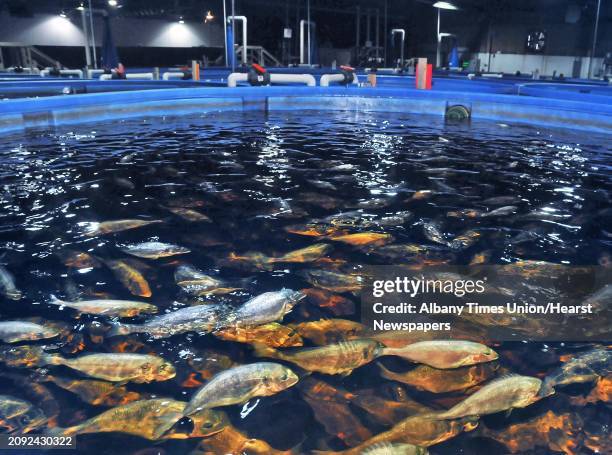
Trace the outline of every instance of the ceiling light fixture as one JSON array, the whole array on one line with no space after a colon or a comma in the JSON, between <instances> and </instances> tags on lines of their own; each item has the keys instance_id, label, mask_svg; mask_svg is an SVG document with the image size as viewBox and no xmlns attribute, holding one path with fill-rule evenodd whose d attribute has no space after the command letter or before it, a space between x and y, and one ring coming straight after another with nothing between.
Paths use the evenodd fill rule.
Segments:
<instances>
[{"instance_id":1,"label":"ceiling light fixture","mask_svg":"<svg viewBox=\"0 0 612 455\"><path fill-rule=\"evenodd\" d=\"M214 16L210 10L208 11L207 11L204 22L206 23L210 22L214 20Z\"/></svg>"},{"instance_id":2,"label":"ceiling light fixture","mask_svg":"<svg viewBox=\"0 0 612 455\"><path fill-rule=\"evenodd\" d=\"M179 24L184 24L185 22L182 16L180 17L179 18Z\"/></svg>"},{"instance_id":3,"label":"ceiling light fixture","mask_svg":"<svg viewBox=\"0 0 612 455\"><path fill-rule=\"evenodd\" d=\"M441 1L439 1L431 5L435 8L449 10L458 10L458 7L453 4L449 2Z\"/></svg>"},{"instance_id":4,"label":"ceiling light fixture","mask_svg":"<svg viewBox=\"0 0 612 455\"><path fill-rule=\"evenodd\" d=\"M118 1L116 0L108 0L108 5L112 7L116 7L118 5Z\"/></svg>"}]
</instances>

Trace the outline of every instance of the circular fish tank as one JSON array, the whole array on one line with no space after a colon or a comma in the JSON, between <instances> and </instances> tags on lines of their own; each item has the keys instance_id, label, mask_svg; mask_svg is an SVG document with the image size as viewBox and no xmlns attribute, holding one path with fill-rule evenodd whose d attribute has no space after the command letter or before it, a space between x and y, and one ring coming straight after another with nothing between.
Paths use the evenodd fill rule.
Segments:
<instances>
[{"instance_id":1,"label":"circular fish tank","mask_svg":"<svg viewBox=\"0 0 612 455\"><path fill-rule=\"evenodd\" d=\"M603 91L557 96L560 90L541 86L532 94L481 93L477 90L426 92L408 89L267 87L153 89L3 101L0 111L0 128L4 133L0 181L2 185L0 347L0 427L9 435L41 436L86 454L236 454L315 453L484 454L609 454L611 356L609 322L612 206L611 127L610 103L600 103ZM424 281L434 269L448 282L476 280L475 270L496 271L506 280L494 286L492 305L519 300L515 285L556 302L558 286L602 314L590 319L531 317L528 308L505 319L454 313L451 331L376 324L366 314L372 308L365 296L380 278L393 279L400 270ZM445 324L450 320L430 315L418 323ZM581 339L570 330L575 326L587 327ZM396 308L409 300L402 294Z\"/></svg>"}]
</instances>

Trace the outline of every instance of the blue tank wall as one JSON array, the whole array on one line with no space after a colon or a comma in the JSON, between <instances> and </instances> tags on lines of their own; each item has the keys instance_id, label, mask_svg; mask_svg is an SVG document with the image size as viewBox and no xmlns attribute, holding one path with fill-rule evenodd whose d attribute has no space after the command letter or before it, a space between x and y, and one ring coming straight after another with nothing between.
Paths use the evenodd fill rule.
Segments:
<instances>
[{"instance_id":1,"label":"blue tank wall","mask_svg":"<svg viewBox=\"0 0 612 455\"><path fill-rule=\"evenodd\" d=\"M182 115L192 113L251 110L337 110L395 112L442 116L449 105L460 104L471 109L472 118L493 120L506 123L513 122L568 128L576 128L588 131L612 132L612 103L602 102L609 99L609 92L583 93L578 90L562 92L551 88L533 88L543 92L532 96L520 96L486 91L482 85L472 85L472 81L462 81L464 85L452 85L445 91L438 87L444 83L436 81L437 89L426 91L403 87L392 88L383 86L375 88L341 87L304 87L292 86L220 88L200 87L143 90L7 100L0 102L0 131L4 132L31 128L46 127L154 115ZM102 82L90 81L94 86ZM554 96L542 96L551 92ZM501 85L492 85L492 89Z\"/></svg>"}]
</instances>

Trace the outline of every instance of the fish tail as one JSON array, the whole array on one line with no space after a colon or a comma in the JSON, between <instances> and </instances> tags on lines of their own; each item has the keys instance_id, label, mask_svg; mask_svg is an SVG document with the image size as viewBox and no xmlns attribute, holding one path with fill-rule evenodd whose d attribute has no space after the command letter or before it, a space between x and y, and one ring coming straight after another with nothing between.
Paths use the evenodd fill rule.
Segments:
<instances>
[{"instance_id":1,"label":"fish tail","mask_svg":"<svg viewBox=\"0 0 612 455\"><path fill-rule=\"evenodd\" d=\"M377 367L378 366L381 376L386 379L393 380L394 375L392 371L391 371L385 367L379 362L376 363Z\"/></svg>"},{"instance_id":2,"label":"fish tail","mask_svg":"<svg viewBox=\"0 0 612 455\"><path fill-rule=\"evenodd\" d=\"M56 436L54 437L63 436L75 436L80 428L79 424L78 426L66 427L59 427L49 428L43 433L47 436Z\"/></svg>"},{"instance_id":3,"label":"fish tail","mask_svg":"<svg viewBox=\"0 0 612 455\"><path fill-rule=\"evenodd\" d=\"M50 297L49 303L53 305L61 306L66 304L66 302L58 298L55 295L51 294Z\"/></svg>"},{"instance_id":4,"label":"fish tail","mask_svg":"<svg viewBox=\"0 0 612 455\"><path fill-rule=\"evenodd\" d=\"M140 328L138 325L130 324L116 323L112 323L112 327L107 333L107 337L112 337L117 336L128 335L134 333L138 333Z\"/></svg>"},{"instance_id":5,"label":"fish tail","mask_svg":"<svg viewBox=\"0 0 612 455\"><path fill-rule=\"evenodd\" d=\"M264 357L278 359L282 359L282 355L276 350L264 344L258 343L254 343L253 346L254 351L253 354L257 357Z\"/></svg>"},{"instance_id":6,"label":"fish tail","mask_svg":"<svg viewBox=\"0 0 612 455\"><path fill-rule=\"evenodd\" d=\"M46 354L40 355L39 366L50 365L66 365L68 360L59 355L55 354Z\"/></svg>"}]
</instances>

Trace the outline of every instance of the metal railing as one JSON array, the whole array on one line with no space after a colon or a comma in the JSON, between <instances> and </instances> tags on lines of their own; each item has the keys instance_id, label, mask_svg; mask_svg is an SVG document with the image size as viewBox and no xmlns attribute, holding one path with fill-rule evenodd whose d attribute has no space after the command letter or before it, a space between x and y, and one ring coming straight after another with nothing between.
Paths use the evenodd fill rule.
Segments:
<instances>
[{"instance_id":1,"label":"metal railing","mask_svg":"<svg viewBox=\"0 0 612 455\"><path fill-rule=\"evenodd\" d=\"M258 63L263 66L282 66L282 63L272 54L263 47L261 46L247 46L246 60L247 63ZM243 57L244 47L239 45L236 50L236 55L238 60L245 61Z\"/></svg>"}]
</instances>

